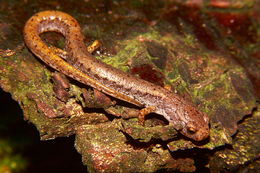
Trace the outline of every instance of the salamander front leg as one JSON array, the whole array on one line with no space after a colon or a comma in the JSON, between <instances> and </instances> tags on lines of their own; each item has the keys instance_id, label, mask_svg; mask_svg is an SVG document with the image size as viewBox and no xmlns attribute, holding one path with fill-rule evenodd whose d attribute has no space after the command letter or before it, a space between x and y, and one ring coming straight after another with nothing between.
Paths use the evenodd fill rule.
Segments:
<instances>
[{"instance_id":1,"label":"salamander front leg","mask_svg":"<svg viewBox=\"0 0 260 173\"><path fill-rule=\"evenodd\" d=\"M150 113L155 112L156 108L157 107L151 106L150 107L146 107L140 110L138 116L138 117L140 124L144 125L145 117L146 115Z\"/></svg>"},{"instance_id":2,"label":"salamander front leg","mask_svg":"<svg viewBox=\"0 0 260 173\"><path fill-rule=\"evenodd\" d=\"M87 47L87 51L91 54L99 48L101 47L101 42L99 40L95 40L92 44Z\"/></svg>"}]
</instances>

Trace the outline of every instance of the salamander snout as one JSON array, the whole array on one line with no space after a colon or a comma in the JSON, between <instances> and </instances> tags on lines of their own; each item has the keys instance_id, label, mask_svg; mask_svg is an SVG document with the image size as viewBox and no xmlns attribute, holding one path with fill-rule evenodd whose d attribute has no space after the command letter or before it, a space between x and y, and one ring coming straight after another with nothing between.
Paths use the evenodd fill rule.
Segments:
<instances>
[{"instance_id":1,"label":"salamander snout","mask_svg":"<svg viewBox=\"0 0 260 173\"><path fill-rule=\"evenodd\" d=\"M202 125L198 123L192 122L188 122L186 126L186 128L182 129L181 133L190 138L196 141L200 141L205 139L209 137L209 126L206 124Z\"/></svg>"}]
</instances>

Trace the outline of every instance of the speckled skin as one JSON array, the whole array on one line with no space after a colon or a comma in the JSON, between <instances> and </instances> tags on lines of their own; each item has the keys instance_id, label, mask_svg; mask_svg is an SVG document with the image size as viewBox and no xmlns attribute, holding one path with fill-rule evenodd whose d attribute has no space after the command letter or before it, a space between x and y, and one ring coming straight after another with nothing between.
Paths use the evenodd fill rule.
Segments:
<instances>
[{"instance_id":1,"label":"speckled skin","mask_svg":"<svg viewBox=\"0 0 260 173\"><path fill-rule=\"evenodd\" d=\"M155 112L163 116L172 124L184 135L196 141L200 141L207 138L209 135L209 120L207 115L201 112L194 106L179 96L162 87L156 85L133 76L110 66L98 60L89 53L84 43L84 37L81 33L81 29L77 21L69 15L65 13L57 11L45 11L36 14L28 20L24 28L24 36L25 42L28 47L34 54L51 67L72 78L114 97L142 107L150 107L152 106L156 108ZM53 31L63 34L66 40L66 50L70 58L65 61L43 42L39 36L42 32Z\"/></svg>"}]
</instances>

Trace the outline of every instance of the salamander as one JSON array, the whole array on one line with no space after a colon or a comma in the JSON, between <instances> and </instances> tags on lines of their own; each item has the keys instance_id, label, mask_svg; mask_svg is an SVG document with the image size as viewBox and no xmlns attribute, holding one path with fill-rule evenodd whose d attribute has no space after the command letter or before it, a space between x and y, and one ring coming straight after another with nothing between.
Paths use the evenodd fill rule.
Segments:
<instances>
[{"instance_id":1,"label":"salamander","mask_svg":"<svg viewBox=\"0 0 260 173\"><path fill-rule=\"evenodd\" d=\"M35 55L48 65L58 71L82 83L92 87L106 94L116 98L133 104L148 110L163 116L182 134L187 137L196 141L200 141L209 137L209 119L207 114L200 111L198 108L188 101L176 94L163 87L154 84L122 71L100 61L87 51L87 48L84 42L84 36L81 32L81 28L78 22L71 15L58 11L43 11L32 16L26 23L23 31L25 44ZM45 44L40 37L40 34L50 31L61 33L65 38L65 50L68 58L63 57L54 52L52 48Z\"/></svg>"}]
</instances>

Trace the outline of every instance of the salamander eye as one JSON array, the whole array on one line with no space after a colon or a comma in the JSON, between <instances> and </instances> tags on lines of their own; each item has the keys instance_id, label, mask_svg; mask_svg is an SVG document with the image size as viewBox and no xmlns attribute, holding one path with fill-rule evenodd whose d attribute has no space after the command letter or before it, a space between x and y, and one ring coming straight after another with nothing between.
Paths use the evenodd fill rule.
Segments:
<instances>
[{"instance_id":1,"label":"salamander eye","mask_svg":"<svg viewBox=\"0 0 260 173\"><path fill-rule=\"evenodd\" d=\"M195 134L193 133L197 132L197 130L193 124L192 123L188 123L187 126L187 131L192 134Z\"/></svg>"}]
</instances>

